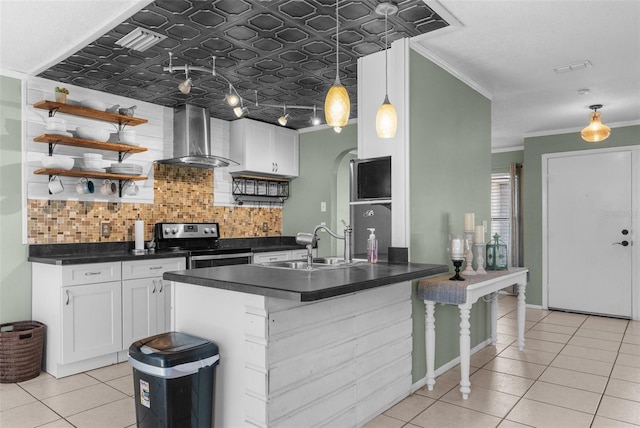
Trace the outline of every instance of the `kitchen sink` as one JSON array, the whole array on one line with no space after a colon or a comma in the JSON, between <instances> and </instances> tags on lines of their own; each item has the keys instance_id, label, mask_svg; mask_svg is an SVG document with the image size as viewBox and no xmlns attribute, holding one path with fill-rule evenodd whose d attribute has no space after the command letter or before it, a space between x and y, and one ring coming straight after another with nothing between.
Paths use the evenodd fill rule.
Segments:
<instances>
[{"instance_id":1,"label":"kitchen sink","mask_svg":"<svg viewBox=\"0 0 640 428\"><path fill-rule=\"evenodd\" d=\"M314 258L312 268L311 270L330 269L349 267L366 262L367 261L358 259L348 263L346 263L344 259L340 257L321 257L319 258ZM261 263L260 266L298 270L307 270L307 260L297 260L295 261L282 261Z\"/></svg>"}]
</instances>

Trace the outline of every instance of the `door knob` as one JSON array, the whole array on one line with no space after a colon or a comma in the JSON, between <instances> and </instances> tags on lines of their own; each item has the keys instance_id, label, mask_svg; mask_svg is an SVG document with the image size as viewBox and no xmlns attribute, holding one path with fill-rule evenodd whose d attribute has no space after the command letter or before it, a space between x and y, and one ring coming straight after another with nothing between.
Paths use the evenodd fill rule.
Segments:
<instances>
[{"instance_id":1,"label":"door knob","mask_svg":"<svg viewBox=\"0 0 640 428\"><path fill-rule=\"evenodd\" d=\"M612 245L620 245L625 247L629 245L629 242L625 240L624 241L618 242L613 243Z\"/></svg>"},{"instance_id":2,"label":"door knob","mask_svg":"<svg viewBox=\"0 0 640 428\"><path fill-rule=\"evenodd\" d=\"M624 229L620 232L624 235L626 235L630 232L626 229Z\"/></svg>"}]
</instances>

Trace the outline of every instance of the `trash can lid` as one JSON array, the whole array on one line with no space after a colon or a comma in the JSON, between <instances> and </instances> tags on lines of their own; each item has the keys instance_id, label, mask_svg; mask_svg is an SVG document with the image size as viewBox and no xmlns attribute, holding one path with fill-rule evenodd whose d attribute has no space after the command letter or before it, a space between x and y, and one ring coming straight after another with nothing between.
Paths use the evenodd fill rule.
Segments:
<instances>
[{"instance_id":1,"label":"trash can lid","mask_svg":"<svg viewBox=\"0 0 640 428\"><path fill-rule=\"evenodd\" d=\"M218 346L213 342L187 334L179 332L166 332L137 341L132 344L129 349L129 356L138 361L156 367L172 367L186 363L205 359L218 354L219 352Z\"/></svg>"}]
</instances>

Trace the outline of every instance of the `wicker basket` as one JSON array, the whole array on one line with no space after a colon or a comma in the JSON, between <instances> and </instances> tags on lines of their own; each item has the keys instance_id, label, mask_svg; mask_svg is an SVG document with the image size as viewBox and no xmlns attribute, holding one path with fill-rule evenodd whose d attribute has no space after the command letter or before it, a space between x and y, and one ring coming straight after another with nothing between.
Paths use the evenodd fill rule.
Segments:
<instances>
[{"instance_id":1,"label":"wicker basket","mask_svg":"<svg viewBox=\"0 0 640 428\"><path fill-rule=\"evenodd\" d=\"M36 377L40 374L42 361L45 325L36 321L19 321L19 322L0 324L0 383L9 383L25 381Z\"/></svg>"}]
</instances>

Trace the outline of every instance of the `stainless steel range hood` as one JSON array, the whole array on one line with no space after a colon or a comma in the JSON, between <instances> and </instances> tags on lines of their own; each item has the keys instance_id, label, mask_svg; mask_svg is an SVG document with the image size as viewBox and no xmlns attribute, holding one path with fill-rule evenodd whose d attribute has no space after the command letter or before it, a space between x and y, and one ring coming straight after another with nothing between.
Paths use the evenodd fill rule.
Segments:
<instances>
[{"instance_id":1,"label":"stainless steel range hood","mask_svg":"<svg viewBox=\"0 0 640 428\"><path fill-rule=\"evenodd\" d=\"M165 160L158 160L157 163L203 168L225 167L237 163L233 160L211 154L210 143L210 116L208 110L204 108L191 105L184 105L174 109L173 140L173 157Z\"/></svg>"}]
</instances>

